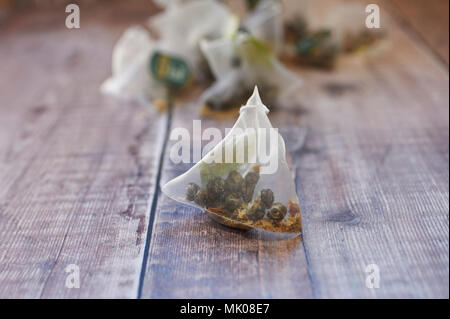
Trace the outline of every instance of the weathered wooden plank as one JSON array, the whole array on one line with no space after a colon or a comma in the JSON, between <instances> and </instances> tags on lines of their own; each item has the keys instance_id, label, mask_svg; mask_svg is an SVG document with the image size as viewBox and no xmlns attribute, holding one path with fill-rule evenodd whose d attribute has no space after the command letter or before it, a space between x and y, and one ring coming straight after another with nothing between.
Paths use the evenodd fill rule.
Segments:
<instances>
[{"instance_id":1,"label":"weathered wooden plank","mask_svg":"<svg viewBox=\"0 0 450 319\"><path fill-rule=\"evenodd\" d=\"M406 23L419 33L422 38L444 62L449 63L449 38L448 34L449 26L449 1L445 0L435 0L431 1L421 0L416 0L413 2L405 0L394 0L393 4L396 8L398 13L403 16Z\"/></svg>"},{"instance_id":2,"label":"weathered wooden plank","mask_svg":"<svg viewBox=\"0 0 450 319\"><path fill-rule=\"evenodd\" d=\"M304 119L308 129L304 148L292 155L297 169L297 185L304 210L304 240L314 295L321 298L448 298L449 273L448 236L449 167L448 72L427 48L416 42L384 14L383 18L388 24L390 50L377 57L350 57L342 60L336 72L325 74L308 71L304 73L308 86L307 95L302 95L302 102L309 110ZM380 271L380 289L368 289L365 283L367 274L365 270L368 264L377 264Z\"/></svg>"},{"instance_id":3,"label":"weathered wooden plank","mask_svg":"<svg viewBox=\"0 0 450 319\"><path fill-rule=\"evenodd\" d=\"M101 82L109 75L112 47L126 26L137 21L143 21L150 13L151 6L144 2L128 2L126 8L117 1L108 7L94 7L82 12L81 29L68 30L64 27L65 9L21 14L11 19L0 32L0 189L0 298L107 298L111 297L136 298L144 249L149 207L154 189L155 175L161 141L159 134L164 130L166 117L132 103L120 102L101 95L99 89ZM67 274L64 269L70 264L78 265L80 270L80 289L67 289L65 283Z\"/></svg>"}]
</instances>

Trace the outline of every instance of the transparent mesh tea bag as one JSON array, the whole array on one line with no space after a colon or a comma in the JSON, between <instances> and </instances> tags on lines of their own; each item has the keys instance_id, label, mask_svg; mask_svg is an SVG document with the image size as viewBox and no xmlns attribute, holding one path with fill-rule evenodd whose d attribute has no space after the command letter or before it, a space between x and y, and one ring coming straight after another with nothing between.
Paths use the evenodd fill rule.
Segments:
<instances>
[{"instance_id":1,"label":"transparent mesh tea bag","mask_svg":"<svg viewBox=\"0 0 450 319\"><path fill-rule=\"evenodd\" d=\"M168 182L161 190L172 199L203 209L213 219L228 226L243 229L257 228L279 233L301 233L301 216L298 199L290 171L287 165L286 158L285 144L277 129L273 128L267 116L268 108L263 104L255 87L253 94L249 99L246 105L241 107L240 115L235 124L220 143L205 155L201 160L185 173Z\"/></svg>"},{"instance_id":2,"label":"transparent mesh tea bag","mask_svg":"<svg viewBox=\"0 0 450 319\"><path fill-rule=\"evenodd\" d=\"M366 12L366 6L359 3L348 3L337 6L336 4L323 19L324 27L330 29L339 44L341 51L345 53L359 52L363 52L370 49L371 53L382 52L386 45L386 42L381 41L387 36L386 29L384 28L385 24L380 24L380 28L368 28L366 25L366 21L368 17L368 12Z\"/></svg>"}]
</instances>

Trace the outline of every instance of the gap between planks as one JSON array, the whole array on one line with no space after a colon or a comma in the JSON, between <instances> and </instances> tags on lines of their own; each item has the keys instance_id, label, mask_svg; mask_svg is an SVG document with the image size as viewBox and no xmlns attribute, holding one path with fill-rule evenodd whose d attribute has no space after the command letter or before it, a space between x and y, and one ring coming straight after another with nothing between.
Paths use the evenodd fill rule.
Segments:
<instances>
[{"instance_id":1,"label":"gap between planks","mask_svg":"<svg viewBox=\"0 0 450 319\"><path fill-rule=\"evenodd\" d=\"M143 257L138 284L137 299L142 299L142 293L145 277L147 265L152 234L159 194L160 194L161 190L160 184L162 172L162 168L165 156L167 146L170 134L169 133L171 128L173 111L172 102L170 102L167 112L166 121L164 127L163 137L160 149L160 155L158 160L157 173L155 181L155 187L150 206L148 220Z\"/></svg>"}]
</instances>

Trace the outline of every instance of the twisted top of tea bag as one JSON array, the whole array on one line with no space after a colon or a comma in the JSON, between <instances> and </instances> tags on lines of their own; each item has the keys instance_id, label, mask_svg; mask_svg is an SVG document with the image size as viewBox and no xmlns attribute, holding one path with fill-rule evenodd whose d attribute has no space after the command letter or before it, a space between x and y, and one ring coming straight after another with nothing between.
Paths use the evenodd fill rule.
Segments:
<instances>
[{"instance_id":1,"label":"twisted top of tea bag","mask_svg":"<svg viewBox=\"0 0 450 319\"><path fill-rule=\"evenodd\" d=\"M240 108L240 112L241 114L244 110L252 108L258 108L266 113L269 113L269 109L262 103L257 86L255 84L255 87L253 93L249 99L248 100L245 106L243 106Z\"/></svg>"}]
</instances>

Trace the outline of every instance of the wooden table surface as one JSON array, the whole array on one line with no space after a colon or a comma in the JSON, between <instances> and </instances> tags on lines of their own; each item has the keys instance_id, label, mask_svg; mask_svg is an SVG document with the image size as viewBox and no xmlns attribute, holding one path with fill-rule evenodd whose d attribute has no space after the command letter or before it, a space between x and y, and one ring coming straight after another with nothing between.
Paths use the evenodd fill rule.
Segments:
<instances>
[{"instance_id":1,"label":"wooden table surface","mask_svg":"<svg viewBox=\"0 0 450 319\"><path fill-rule=\"evenodd\" d=\"M147 1L113 1L101 7L93 5L82 11L81 29L66 29L64 7L19 12L0 27L0 298L242 298L449 298L449 130L448 1L374 1L382 7L382 22L387 25L389 48L378 56L356 56L343 58L334 72L295 68L306 82L296 97L297 109L273 112L268 116L284 137L303 213L304 235L286 239L268 236L257 231L239 232L216 224L198 210L178 204L161 193L160 185L185 171L190 165L175 165L168 158L169 143L163 138L172 127L185 127L190 130L197 111L195 103L198 89L185 104L176 107L170 116L142 106L100 95L99 86L109 75L112 47L126 27L145 20L156 8ZM380 285L377 289L366 288L366 266L374 263L379 267ZM66 287L66 267L73 264L80 268L80 289ZM230 127L232 121L203 120L202 127Z\"/></svg>"}]
</instances>

